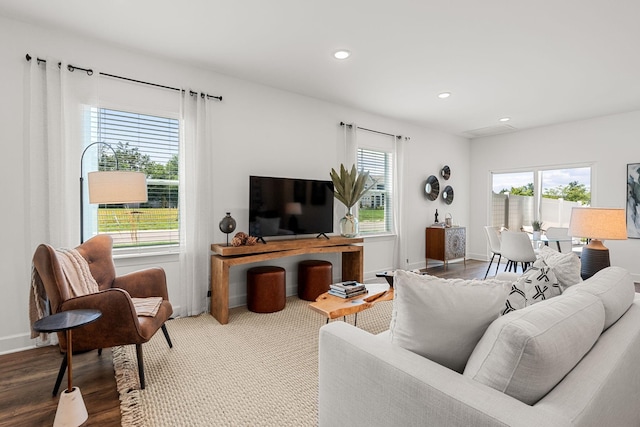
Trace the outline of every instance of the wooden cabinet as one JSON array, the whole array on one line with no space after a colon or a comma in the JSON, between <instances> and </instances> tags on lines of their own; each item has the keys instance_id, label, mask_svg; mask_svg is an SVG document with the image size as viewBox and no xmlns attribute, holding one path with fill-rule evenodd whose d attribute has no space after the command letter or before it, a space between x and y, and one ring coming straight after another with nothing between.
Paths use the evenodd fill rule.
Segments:
<instances>
[{"instance_id":1,"label":"wooden cabinet","mask_svg":"<svg viewBox=\"0 0 640 427\"><path fill-rule=\"evenodd\" d=\"M426 254L427 268L429 259L443 261L446 268L448 261L454 259L465 258L466 242L466 227L427 227L425 237Z\"/></svg>"}]
</instances>

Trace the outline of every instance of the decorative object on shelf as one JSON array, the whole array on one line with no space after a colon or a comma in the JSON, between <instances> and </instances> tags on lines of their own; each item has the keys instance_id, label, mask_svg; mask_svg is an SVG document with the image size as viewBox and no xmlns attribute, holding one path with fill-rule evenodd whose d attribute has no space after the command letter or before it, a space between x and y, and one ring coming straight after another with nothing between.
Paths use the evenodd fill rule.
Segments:
<instances>
[{"instance_id":1,"label":"decorative object on shelf","mask_svg":"<svg viewBox=\"0 0 640 427\"><path fill-rule=\"evenodd\" d=\"M357 171L355 164L352 167L350 173L341 163L339 174L335 169L331 169L330 176L334 185L334 197L344 204L347 209L347 212L344 217L340 219L340 232L343 237L356 237L359 233L359 228L358 219L353 214L352 208L375 184L375 180L367 188L367 182L370 179L368 171Z\"/></svg>"},{"instance_id":2,"label":"decorative object on shelf","mask_svg":"<svg viewBox=\"0 0 640 427\"><path fill-rule=\"evenodd\" d=\"M226 245L229 246L229 234L236 230L236 223L235 219L231 217L230 212L226 212L226 216L219 222L219 227L222 232L226 234Z\"/></svg>"},{"instance_id":3,"label":"decorative object on shelf","mask_svg":"<svg viewBox=\"0 0 640 427\"><path fill-rule=\"evenodd\" d=\"M540 240L541 236L542 226L542 222L538 220L534 220L532 222L533 236L533 241Z\"/></svg>"},{"instance_id":4,"label":"decorative object on shelf","mask_svg":"<svg viewBox=\"0 0 640 427\"><path fill-rule=\"evenodd\" d=\"M450 177L451 171L449 166L447 165L446 165L442 168L441 172L441 176L446 180L448 180Z\"/></svg>"},{"instance_id":5,"label":"decorative object on shelf","mask_svg":"<svg viewBox=\"0 0 640 427\"><path fill-rule=\"evenodd\" d=\"M439 192L440 188L438 179L433 174L427 178L425 186L425 193L427 198L432 201L437 199Z\"/></svg>"},{"instance_id":6,"label":"decorative object on shelf","mask_svg":"<svg viewBox=\"0 0 640 427\"><path fill-rule=\"evenodd\" d=\"M452 215L449 213L448 212L445 216L445 227L452 227Z\"/></svg>"},{"instance_id":7,"label":"decorative object on shelf","mask_svg":"<svg viewBox=\"0 0 640 427\"><path fill-rule=\"evenodd\" d=\"M434 223L437 224L439 220L438 218L439 214L438 215L438 211L436 208L435 213L435 218Z\"/></svg>"},{"instance_id":8,"label":"decorative object on shelf","mask_svg":"<svg viewBox=\"0 0 640 427\"><path fill-rule=\"evenodd\" d=\"M257 244L258 238L254 236L251 236L243 232L239 232L232 238L231 245L235 247L242 246L253 246Z\"/></svg>"},{"instance_id":9,"label":"decorative object on shelf","mask_svg":"<svg viewBox=\"0 0 640 427\"><path fill-rule=\"evenodd\" d=\"M452 187L448 185L447 185L443 191L442 193L442 197L444 201L447 205L451 204L454 198L454 192Z\"/></svg>"},{"instance_id":10,"label":"decorative object on shelf","mask_svg":"<svg viewBox=\"0 0 640 427\"><path fill-rule=\"evenodd\" d=\"M571 214L568 234L573 237L581 237L590 239L590 242L582 248L581 263L581 277L585 280L604 268L610 266L609 249L603 245L602 240L623 240L627 239L627 233L625 221L625 209L582 207L573 207Z\"/></svg>"}]
</instances>

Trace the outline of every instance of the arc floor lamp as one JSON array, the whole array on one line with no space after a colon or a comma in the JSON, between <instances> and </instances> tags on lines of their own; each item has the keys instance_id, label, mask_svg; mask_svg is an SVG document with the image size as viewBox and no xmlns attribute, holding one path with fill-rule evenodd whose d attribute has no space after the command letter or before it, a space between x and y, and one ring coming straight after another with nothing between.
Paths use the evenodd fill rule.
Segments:
<instances>
[{"instance_id":1,"label":"arc floor lamp","mask_svg":"<svg viewBox=\"0 0 640 427\"><path fill-rule=\"evenodd\" d=\"M106 146L113 152L116 164L115 170L88 172L88 183L89 203L94 204L110 204L143 203L148 201L147 191L146 176L144 173L135 171L123 171L119 170L117 153L110 144L103 142L95 142L87 146L82 153L81 159L80 180L80 242L84 243L84 200L83 193L84 185L83 162L85 154L90 147L101 144Z\"/></svg>"}]
</instances>

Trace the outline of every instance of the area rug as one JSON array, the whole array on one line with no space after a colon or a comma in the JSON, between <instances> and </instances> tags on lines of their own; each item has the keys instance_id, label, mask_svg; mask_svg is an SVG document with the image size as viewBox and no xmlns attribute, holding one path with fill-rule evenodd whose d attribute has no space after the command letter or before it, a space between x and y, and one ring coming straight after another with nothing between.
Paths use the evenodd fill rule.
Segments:
<instances>
[{"instance_id":1,"label":"area rug","mask_svg":"<svg viewBox=\"0 0 640 427\"><path fill-rule=\"evenodd\" d=\"M209 315L170 320L167 325L174 347L169 349L162 333L158 333L143 346L146 381L146 390L139 390L135 346L122 346L113 349L114 368L121 401L122 426L148 427L169 426L317 426L318 354L318 332L327 319L308 308L308 302L289 296L284 311L268 314L251 313L244 307L231 310L229 324L221 325ZM358 315L357 327L375 334L387 330L390 322L392 302L382 302ZM355 316L347 316L347 322L353 323Z\"/></svg>"}]
</instances>

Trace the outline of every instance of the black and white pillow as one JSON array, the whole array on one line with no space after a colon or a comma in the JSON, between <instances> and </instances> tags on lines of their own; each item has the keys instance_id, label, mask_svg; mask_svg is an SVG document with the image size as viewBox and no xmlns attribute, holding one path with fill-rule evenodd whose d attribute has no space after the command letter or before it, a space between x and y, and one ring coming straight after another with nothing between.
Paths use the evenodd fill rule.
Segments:
<instances>
[{"instance_id":1,"label":"black and white pillow","mask_svg":"<svg viewBox=\"0 0 640 427\"><path fill-rule=\"evenodd\" d=\"M500 313L502 315L525 307L561 294L561 290L556 276L552 270L543 259L539 259L521 276L513 284L504 306Z\"/></svg>"}]
</instances>

